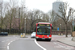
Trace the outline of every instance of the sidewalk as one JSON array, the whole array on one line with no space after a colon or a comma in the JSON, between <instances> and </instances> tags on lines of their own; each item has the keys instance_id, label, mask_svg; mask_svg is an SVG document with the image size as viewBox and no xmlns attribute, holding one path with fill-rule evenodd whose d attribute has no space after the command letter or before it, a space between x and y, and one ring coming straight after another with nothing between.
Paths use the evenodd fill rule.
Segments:
<instances>
[{"instance_id":1,"label":"sidewalk","mask_svg":"<svg viewBox=\"0 0 75 50\"><path fill-rule=\"evenodd\" d=\"M75 47L75 41L72 41L72 37L66 37L62 38L56 39L58 41L71 46Z\"/></svg>"}]
</instances>

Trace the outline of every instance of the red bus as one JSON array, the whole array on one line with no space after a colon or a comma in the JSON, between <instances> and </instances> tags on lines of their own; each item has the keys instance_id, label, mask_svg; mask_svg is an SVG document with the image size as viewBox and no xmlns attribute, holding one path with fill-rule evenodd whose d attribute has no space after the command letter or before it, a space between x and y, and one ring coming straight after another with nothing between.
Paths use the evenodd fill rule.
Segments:
<instances>
[{"instance_id":1,"label":"red bus","mask_svg":"<svg viewBox=\"0 0 75 50\"><path fill-rule=\"evenodd\" d=\"M51 41L52 33L52 24L51 24L47 22L38 22L40 23L36 23L36 38L37 42L39 39L43 40L47 40Z\"/></svg>"}]
</instances>

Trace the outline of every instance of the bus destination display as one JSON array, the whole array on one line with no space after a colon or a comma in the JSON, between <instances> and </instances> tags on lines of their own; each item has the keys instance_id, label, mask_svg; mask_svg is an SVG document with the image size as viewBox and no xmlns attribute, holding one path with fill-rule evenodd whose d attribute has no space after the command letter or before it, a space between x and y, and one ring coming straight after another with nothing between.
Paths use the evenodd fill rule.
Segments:
<instances>
[{"instance_id":1,"label":"bus destination display","mask_svg":"<svg viewBox=\"0 0 75 50\"><path fill-rule=\"evenodd\" d=\"M51 26L48 24L38 24L38 26Z\"/></svg>"}]
</instances>

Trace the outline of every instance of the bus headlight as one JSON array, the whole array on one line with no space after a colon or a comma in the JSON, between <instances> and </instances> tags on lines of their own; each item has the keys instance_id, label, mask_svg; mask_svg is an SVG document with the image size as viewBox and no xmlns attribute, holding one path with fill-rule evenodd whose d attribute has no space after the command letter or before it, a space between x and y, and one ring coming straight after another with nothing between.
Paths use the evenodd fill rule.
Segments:
<instances>
[{"instance_id":1,"label":"bus headlight","mask_svg":"<svg viewBox=\"0 0 75 50\"><path fill-rule=\"evenodd\" d=\"M40 37L35 37L38 38Z\"/></svg>"},{"instance_id":2,"label":"bus headlight","mask_svg":"<svg viewBox=\"0 0 75 50\"><path fill-rule=\"evenodd\" d=\"M49 38L51 38L50 36Z\"/></svg>"}]
</instances>

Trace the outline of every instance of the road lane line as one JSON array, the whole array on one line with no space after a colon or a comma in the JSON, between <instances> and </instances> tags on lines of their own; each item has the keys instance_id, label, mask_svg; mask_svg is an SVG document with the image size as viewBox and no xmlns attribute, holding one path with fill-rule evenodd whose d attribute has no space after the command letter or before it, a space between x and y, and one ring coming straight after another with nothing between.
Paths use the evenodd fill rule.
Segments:
<instances>
[{"instance_id":1,"label":"road lane line","mask_svg":"<svg viewBox=\"0 0 75 50\"><path fill-rule=\"evenodd\" d=\"M9 50L9 46L7 46L7 50Z\"/></svg>"},{"instance_id":2,"label":"road lane line","mask_svg":"<svg viewBox=\"0 0 75 50\"><path fill-rule=\"evenodd\" d=\"M11 43L8 43L8 47L10 44Z\"/></svg>"},{"instance_id":3,"label":"road lane line","mask_svg":"<svg viewBox=\"0 0 75 50\"><path fill-rule=\"evenodd\" d=\"M15 39L11 41L10 41L7 46L7 50L9 50L9 47L10 43L11 43L16 40L17 40L19 39Z\"/></svg>"},{"instance_id":4,"label":"road lane line","mask_svg":"<svg viewBox=\"0 0 75 50\"><path fill-rule=\"evenodd\" d=\"M11 42L12 42L14 41L10 41L7 46L7 50L9 50L9 46Z\"/></svg>"},{"instance_id":5,"label":"road lane line","mask_svg":"<svg viewBox=\"0 0 75 50\"><path fill-rule=\"evenodd\" d=\"M12 40L14 41L10 41L7 46L7 50L9 50L9 47L10 43L11 43L16 40Z\"/></svg>"},{"instance_id":6,"label":"road lane line","mask_svg":"<svg viewBox=\"0 0 75 50\"><path fill-rule=\"evenodd\" d=\"M34 39L34 41L38 46L44 50L48 50L37 43L36 39Z\"/></svg>"}]
</instances>

